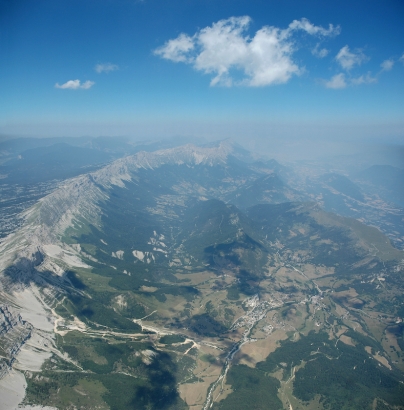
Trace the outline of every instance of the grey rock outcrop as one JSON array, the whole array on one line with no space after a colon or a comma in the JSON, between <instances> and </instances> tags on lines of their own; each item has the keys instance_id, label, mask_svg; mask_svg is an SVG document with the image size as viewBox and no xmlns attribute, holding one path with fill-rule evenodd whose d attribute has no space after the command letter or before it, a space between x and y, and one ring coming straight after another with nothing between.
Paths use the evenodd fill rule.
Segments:
<instances>
[{"instance_id":1,"label":"grey rock outcrop","mask_svg":"<svg viewBox=\"0 0 404 410\"><path fill-rule=\"evenodd\" d=\"M0 379L4 377L8 372L21 348L32 335L33 327L31 324L23 320L20 314L13 313L8 305L4 304L0 306Z\"/></svg>"}]
</instances>

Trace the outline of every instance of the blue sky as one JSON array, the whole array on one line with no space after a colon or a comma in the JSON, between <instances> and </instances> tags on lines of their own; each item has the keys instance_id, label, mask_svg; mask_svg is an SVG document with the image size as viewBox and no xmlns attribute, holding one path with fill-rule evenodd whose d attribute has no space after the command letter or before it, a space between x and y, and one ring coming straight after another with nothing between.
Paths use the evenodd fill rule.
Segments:
<instances>
[{"instance_id":1,"label":"blue sky","mask_svg":"<svg viewBox=\"0 0 404 410\"><path fill-rule=\"evenodd\" d=\"M0 0L0 134L45 136L124 135L142 138L179 135L212 138L231 137L254 138L356 138L404 140L404 3L400 0L363 1L267 0L79 0Z\"/></svg>"}]
</instances>

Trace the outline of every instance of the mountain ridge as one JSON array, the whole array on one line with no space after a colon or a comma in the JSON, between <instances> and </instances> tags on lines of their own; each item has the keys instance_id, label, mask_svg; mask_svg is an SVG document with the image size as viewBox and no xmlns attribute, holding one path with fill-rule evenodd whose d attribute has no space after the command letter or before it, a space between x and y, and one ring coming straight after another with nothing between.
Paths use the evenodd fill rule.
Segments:
<instances>
[{"instance_id":1,"label":"mountain ridge","mask_svg":"<svg viewBox=\"0 0 404 410\"><path fill-rule=\"evenodd\" d=\"M203 400L196 405L205 408L211 404L221 406L226 400L214 402L210 391L220 396L220 377L216 380L209 369L217 368L225 376L231 370L230 381L245 373L242 366L249 364L253 377L260 377L256 366L266 360L277 339L299 344L326 331L332 340L345 340L340 332L358 328L366 335L365 348L376 340L381 357L374 353L373 370L382 356L390 368L404 369L401 358L388 350L366 323L365 316L374 317L374 327L388 333L399 305L404 253L394 248L380 232L357 221L323 211L317 202L283 202L288 199L300 199L305 196L292 189L264 164L245 163L233 157L231 144L225 142L213 147L184 146L153 152L142 152L118 159L98 170L69 179L25 212L25 222L19 230L5 238L0 245L1 259L0 302L13 308L33 330L31 336L17 347L15 357L21 369L29 370L25 377L29 386L26 402L67 408L57 391L73 391L88 383L105 387L106 394L83 390L96 400L116 401L111 384L118 374L145 403L153 408L150 393L155 375L166 375L156 386L173 392L171 409L185 408L195 389ZM277 391L283 391L283 379L266 364L271 374L267 381ZM256 356L249 346L261 346L272 346L266 355ZM238 209L235 199L243 193L245 200L246 209ZM39 393L50 381L54 380L45 399ZM0 357L4 375L10 366ZM72 377L72 385L63 381L66 376ZM398 332L393 343L402 343ZM276 364L280 375L283 364ZM291 392L288 401L297 399Z\"/></svg>"}]
</instances>

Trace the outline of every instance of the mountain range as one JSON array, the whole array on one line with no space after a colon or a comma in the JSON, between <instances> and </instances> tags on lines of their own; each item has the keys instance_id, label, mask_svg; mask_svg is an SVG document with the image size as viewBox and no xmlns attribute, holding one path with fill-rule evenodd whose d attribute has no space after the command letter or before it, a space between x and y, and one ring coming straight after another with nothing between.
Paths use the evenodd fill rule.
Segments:
<instances>
[{"instance_id":1,"label":"mountain range","mask_svg":"<svg viewBox=\"0 0 404 410\"><path fill-rule=\"evenodd\" d=\"M308 164L283 164L255 156L228 141L203 145L166 143L162 150L156 144L83 140L82 147L62 141L18 151L14 141L2 165L5 221L0 247L0 390L4 408L45 406L58 409L244 409L253 405L258 409L347 409L354 408L391 409L404 408L404 278L404 213L400 196L391 194L402 182L399 168L375 166L352 174L314 168ZM18 192L32 192L25 199Z\"/></svg>"}]
</instances>

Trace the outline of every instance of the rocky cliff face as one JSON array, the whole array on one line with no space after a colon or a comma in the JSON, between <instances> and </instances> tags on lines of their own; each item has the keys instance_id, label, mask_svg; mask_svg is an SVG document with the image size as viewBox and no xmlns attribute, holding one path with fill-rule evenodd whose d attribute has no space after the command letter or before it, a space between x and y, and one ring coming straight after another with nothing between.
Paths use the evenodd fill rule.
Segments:
<instances>
[{"instance_id":1,"label":"rocky cliff face","mask_svg":"<svg viewBox=\"0 0 404 410\"><path fill-rule=\"evenodd\" d=\"M13 312L11 308L7 305L0 305L0 379L4 377L12 367L13 363L21 348L32 335L33 327L31 324L23 320L20 314Z\"/></svg>"}]
</instances>

